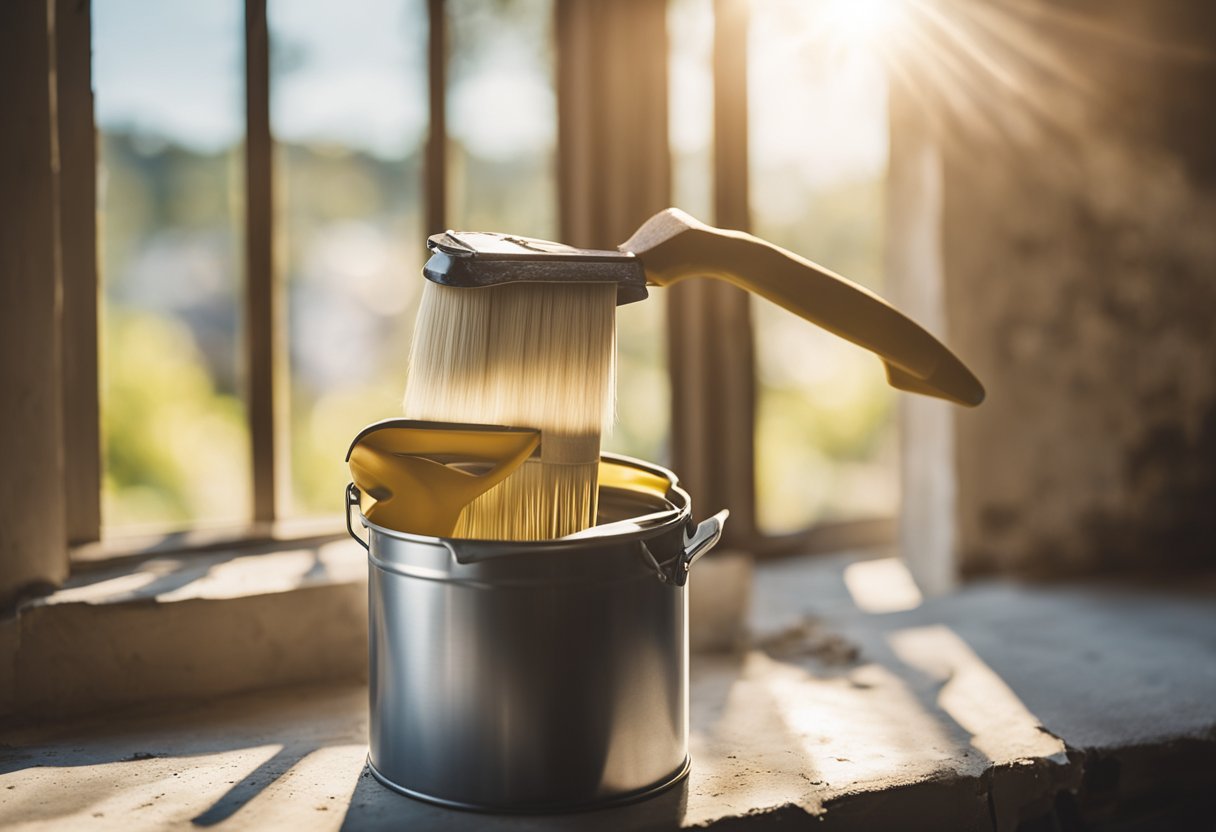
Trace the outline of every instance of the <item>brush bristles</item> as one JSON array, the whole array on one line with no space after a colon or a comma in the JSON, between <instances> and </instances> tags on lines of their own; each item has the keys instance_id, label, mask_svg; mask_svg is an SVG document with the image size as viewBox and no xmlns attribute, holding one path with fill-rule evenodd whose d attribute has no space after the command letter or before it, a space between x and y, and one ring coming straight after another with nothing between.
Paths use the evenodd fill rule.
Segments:
<instances>
[{"instance_id":1,"label":"brush bristles","mask_svg":"<svg viewBox=\"0 0 1216 832\"><path fill-rule=\"evenodd\" d=\"M522 283L475 289L445 287L428 281L424 287L411 353L404 407L406 418L533 427L542 430L541 455L465 509L456 536L508 540L546 539L573 533L595 523L600 434L610 427L614 413L616 288L609 284Z\"/></svg>"},{"instance_id":2,"label":"brush bristles","mask_svg":"<svg viewBox=\"0 0 1216 832\"><path fill-rule=\"evenodd\" d=\"M551 464L538 460L529 460L519 470L475 501L462 512L454 537L499 540L539 540L560 537L591 526L595 521L598 463L576 464Z\"/></svg>"}]
</instances>

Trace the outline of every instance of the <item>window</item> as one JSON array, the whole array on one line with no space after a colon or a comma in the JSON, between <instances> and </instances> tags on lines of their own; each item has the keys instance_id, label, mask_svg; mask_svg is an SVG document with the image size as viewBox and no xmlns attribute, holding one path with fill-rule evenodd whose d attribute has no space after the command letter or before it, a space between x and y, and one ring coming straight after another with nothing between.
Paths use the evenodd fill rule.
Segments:
<instances>
[{"instance_id":1,"label":"window","mask_svg":"<svg viewBox=\"0 0 1216 832\"><path fill-rule=\"evenodd\" d=\"M93 535L217 526L265 531L302 518L334 518L345 477L345 445L363 423L398 412L425 235L446 226L501 229L560 240L563 226L562 61L593 60L563 46L562 12L582 0L365 0L341 5L281 0L194 2L149 9L131 0L94 0L92 33L99 150L98 228L101 281L102 525ZM817 14L832 4L777 0L671 0L666 4L670 201L707 220L743 226L840 271L881 290L886 121L881 71L863 58L824 61ZM755 436L711 419L704 447L730 447L747 483L755 477L754 524L739 524L741 546L824 522L892 516L897 501L892 400L874 358L794 320L764 302L733 299L756 333L732 332L742 355L756 355L730 390L755 390L755 399L731 402ZM679 293L657 290L650 301L620 309L619 425L605 448L682 466L671 391L688 389L668 337L686 311ZM716 389L723 369L701 361L690 380L702 390ZM751 83L713 84L729 66L745 67ZM724 115L724 95L748 106Z\"/></svg>"},{"instance_id":2,"label":"window","mask_svg":"<svg viewBox=\"0 0 1216 832\"><path fill-rule=\"evenodd\" d=\"M402 366L408 350L421 287L406 268L424 249L424 160L429 118L427 104L427 9L423 0L370 0L342 5L271 0L269 8L271 130L275 140L275 211L279 265L284 273L287 383L286 410L288 493L278 508L285 517L334 515L335 499L347 477L344 456L350 440L363 425L399 411Z\"/></svg>"},{"instance_id":3,"label":"window","mask_svg":"<svg viewBox=\"0 0 1216 832\"><path fill-rule=\"evenodd\" d=\"M884 68L875 53L841 41L840 3L793 0L764 0L753 4L749 40L750 199L754 233L779 245L798 251L881 294L883 290L883 216L888 133ZM897 512L898 490L894 419L895 392L887 385L882 366L873 356L760 298L751 299L756 345L757 383L756 445L757 523L763 533L790 533L819 522L890 516Z\"/></svg>"},{"instance_id":4,"label":"window","mask_svg":"<svg viewBox=\"0 0 1216 832\"><path fill-rule=\"evenodd\" d=\"M240 320L243 249L243 12L239 0L149 6L136 0L96 0L93 10L95 113L98 130L98 269L101 281L100 338L103 523L109 528L172 527L244 521L249 503L249 436L242 387Z\"/></svg>"}]
</instances>

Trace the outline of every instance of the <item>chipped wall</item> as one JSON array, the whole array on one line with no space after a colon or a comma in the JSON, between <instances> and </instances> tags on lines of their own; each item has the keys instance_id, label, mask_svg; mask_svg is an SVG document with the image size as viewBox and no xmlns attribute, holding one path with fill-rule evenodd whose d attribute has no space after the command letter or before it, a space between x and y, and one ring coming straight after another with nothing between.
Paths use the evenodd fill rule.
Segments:
<instances>
[{"instance_id":1,"label":"chipped wall","mask_svg":"<svg viewBox=\"0 0 1216 832\"><path fill-rule=\"evenodd\" d=\"M953 414L958 548L964 572L1074 573L1216 562L1216 106L1216 4L1195 0L1152 3L1092 2L1038 4L1070 17L1031 17L1024 27L1042 58L1031 71L1010 62L1012 87L994 90L987 111L945 106L936 126L942 157L941 245L949 340L986 382L990 398L980 409Z\"/></svg>"},{"instance_id":2,"label":"chipped wall","mask_svg":"<svg viewBox=\"0 0 1216 832\"><path fill-rule=\"evenodd\" d=\"M1154 561L1189 561L1213 555L1216 485L1216 202L1170 160L1100 143L1083 162L1077 191L1064 193L1047 171L998 169L977 178L958 165L946 169L947 184L969 182L946 196L945 228L966 231L945 245L949 302L956 343L975 362L992 392L984 408L958 416L957 455L961 545L968 568L1070 571Z\"/></svg>"}]
</instances>

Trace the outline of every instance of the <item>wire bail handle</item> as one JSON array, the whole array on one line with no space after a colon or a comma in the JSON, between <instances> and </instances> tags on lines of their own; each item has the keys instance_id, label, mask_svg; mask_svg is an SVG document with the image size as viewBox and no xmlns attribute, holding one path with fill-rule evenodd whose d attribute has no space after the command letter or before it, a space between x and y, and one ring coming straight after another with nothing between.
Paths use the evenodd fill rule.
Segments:
<instances>
[{"instance_id":1,"label":"wire bail handle","mask_svg":"<svg viewBox=\"0 0 1216 832\"><path fill-rule=\"evenodd\" d=\"M355 532L351 519L351 507L359 509L361 495L359 490L355 484L352 482L347 485L345 494L346 498L345 518L348 534L367 551L370 552L369 543L366 541Z\"/></svg>"}]
</instances>

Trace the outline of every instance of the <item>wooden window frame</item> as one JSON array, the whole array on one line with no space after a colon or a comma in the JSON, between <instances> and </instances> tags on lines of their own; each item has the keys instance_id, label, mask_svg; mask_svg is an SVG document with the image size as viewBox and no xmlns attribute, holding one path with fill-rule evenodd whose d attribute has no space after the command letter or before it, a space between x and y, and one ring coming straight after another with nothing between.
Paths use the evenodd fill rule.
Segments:
<instances>
[{"instance_id":1,"label":"wooden window frame","mask_svg":"<svg viewBox=\"0 0 1216 832\"><path fill-rule=\"evenodd\" d=\"M281 507L289 479L283 468L286 376L284 288L274 249L274 145L270 124L270 50L266 0L245 0L245 80L246 86L244 351L252 485L251 523L234 529L193 530L141 539L102 540L100 497L102 470L98 375L99 276L96 260L96 149L92 93L90 2L47 0L60 20L54 31L58 116L60 223L59 232L63 293L63 389L66 535L74 563L137 554L328 538L340 535L339 520L283 522ZM749 295L737 288L711 281L693 281L671 288L667 328L672 410L672 462L703 510L731 507L727 544L765 556L891 543L895 535L895 519L821 524L791 535L765 536L756 523L754 455L756 384ZM748 3L744 0L714 0L713 221L723 227L749 229L747 58ZM425 150L425 230L428 235L446 229L446 114L447 34L443 0L427 0L429 129ZM587 244L588 225L614 225L593 212L590 218L577 216L571 185L630 175L631 170L588 172L604 160L570 150L580 140L571 129L559 130L558 188L563 231L573 243ZM567 40L578 36L577 14L588 14L588 0L555 0L558 59ZM656 7L665 15L664 0L652 0L620 14L651 13L648 26L666 26L652 15ZM670 202L669 160L652 163L663 181L660 202ZM616 130L610 141L642 142L635 126ZM559 71L559 129L563 118L562 85L572 83ZM665 74L661 102L667 106Z\"/></svg>"}]
</instances>

